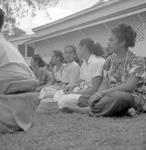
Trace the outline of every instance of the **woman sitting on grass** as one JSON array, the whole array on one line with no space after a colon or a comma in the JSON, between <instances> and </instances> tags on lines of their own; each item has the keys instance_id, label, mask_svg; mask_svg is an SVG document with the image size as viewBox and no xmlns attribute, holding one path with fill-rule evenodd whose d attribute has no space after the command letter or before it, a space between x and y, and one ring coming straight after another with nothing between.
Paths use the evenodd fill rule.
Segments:
<instances>
[{"instance_id":1,"label":"woman sitting on grass","mask_svg":"<svg viewBox=\"0 0 146 150\"><path fill-rule=\"evenodd\" d=\"M80 108L77 104L80 96L83 95L91 95L97 91L102 81L103 75L103 66L105 62L104 58L102 58L103 52L103 50L100 44L98 43L94 43L94 41L92 39L88 38L81 40L79 46L79 55L83 62L81 66L80 75L80 82L79 82L76 84L68 85L64 91L59 91L54 97L55 100L58 101L58 105L60 109L68 108L69 110L74 111L80 111Z\"/></svg>"},{"instance_id":2,"label":"woman sitting on grass","mask_svg":"<svg viewBox=\"0 0 146 150\"><path fill-rule=\"evenodd\" d=\"M51 71L52 77L52 78L50 82L49 82L41 89L40 94L40 98L42 99L46 98L50 98L53 97L53 96L61 86L62 84L62 72L65 65L64 62L64 57L62 52L58 50L53 50L52 56L51 57L51 61L54 65L53 69L52 67L52 73Z\"/></svg>"},{"instance_id":3,"label":"woman sitting on grass","mask_svg":"<svg viewBox=\"0 0 146 150\"><path fill-rule=\"evenodd\" d=\"M60 86L61 84L62 76L62 72L65 65L64 61L64 57L62 52L58 50L54 50L51 58L51 61L54 65L55 63L55 65L52 70L52 81L48 84L57 85L55 86Z\"/></svg>"},{"instance_id":4,"label":"woman sitting on grass","mask_svg":"<svg viewBox=\"0 0 146 150\"><path fill-rule=\"evenodd\" d=\"M139 112L143 111L143 107L145 102L146 96L145 83L144 85L146 74L144 58L136 56L129 48L135 46L136 38L136 33L131 26L124 24L120 24L120 25L116 27L111 31L111 35L109 39L108 48L109 50L113 52L113 54L107 58L106 64L105 64L104 68L106 73L106 77L105 81L107 81L106 84L106 89L99 91L97 91L94 95L90 97L89 102L90 106L90 114L97 117L102 116L120 116L126 114L129 110L130 115L135 115L135 112L131 109L129 108L133 108L133 110L137 110Z\"/></svg>"},{"instance_id":5,"label":"woman sitting on grass","mask_svg":"<svg viewBox=\"0 0 146 150\"><path fill-rule=\"evenodd\" d=\"M31 68L35 75L36 79L40 82L39 85L41 86L47 83L51 80L51 74L49 72L45 67L46 67L46 64L40 55L37 54L33 56L31 60Z\"/></svg>"},{"instance_id":6,"label":"woman sitting on grass","mask_svg":"<svg viewBox=\"0 0 146 150\"><path fill-rule=\"evenodd\" d=\"M74 61L74 58L76 54L76 50L71 46L66 46L64 52L64 57L61 51L53 51L52 60L55 65L55 66L52 73L53 75L53 79L52 83L49 83L45 86L47 87L42 88L41 92L40 93L40 98L42 99L49 98L53 98L53 97L58 90L63 89L68 85L71 85L77 83L79 79L80 68L78 64ZM66 63L65 65L64 60ZM64 59L65 57L65 60Z\"/></svg>"},{"instance_id":7,"label":"woman sitting on grass","mask_svg":"<svg viewBox=\"0 0 146 150\"><path fill-rule=\"evenodd\" d=\"M62 75L62 82L64 85L63 87L65 88L67 86L71 86L69 85L76 84L79 80L80 71L80 67L79 65L76 61L75 59L77 54L76 49L77 48L73 45L67 45L64 49L64 57L66 64L63 70Z\"/></svg>"}]
</instances>

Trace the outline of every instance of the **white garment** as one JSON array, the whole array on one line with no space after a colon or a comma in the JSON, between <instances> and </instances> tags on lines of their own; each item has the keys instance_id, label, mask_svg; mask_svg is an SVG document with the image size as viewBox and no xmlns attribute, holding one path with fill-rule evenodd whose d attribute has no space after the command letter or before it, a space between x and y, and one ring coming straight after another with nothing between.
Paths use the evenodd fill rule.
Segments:
<instances>
[{"instance_id":1,"label":"white garment","mask_svg":"<svg viewBox=\"0 0 146 150\"><path fill-rule=\"evenodd\" d=\"M80 79L85 81L79 85L84 87L81 88L85 88L92 87L92 79L95 77L104 75L103 74L103 68L105 61L105 59L101 57L98 57L94 55L90 55L89 60L88 58L88 63L84 62L83 63L81 67L80 74ZM62 92L64 91L59 91L55 94L54 99L54 100L58 102L58 105L60 109L65 108L63 107L68 107L68 106L73 104L74 105L78 103L78 100L81 95L79 94L70 94L66 95ZM74 89L74 90L75 91L77 88ZM79 87L78 89L80 89Z\"/></svg>"},{"instance_id":2,"label":"white garment","mask_svg":"<svg viewBox=\"0 0 146 150\"><path fill-rule=\"evenodd\" d=\"M39 97L40 99L53 98L53 97L56 93L60 87L56 85L57 86L53 85L48 85L50 86L46 86L42 88L39 94Z\"/></svg>"},{"instance_id":3,"label":"white garment","mask_svg":"<svg viewBox=\"0 0 146 150\"><path fill-rule=\"evenodd\" d=\"M25 61L25 60L16 48L10 43L5 40L1 34L0 35L0 80L5 80L14 79L16 76L21 78L22 77L30 79L30 78L35 79L35 77L33 73Z\"/></svg>"},{"instance_id":4,"label":"white garment","mask_svg":"<svg viewBox=\"0 0 146 150\"><path fill-rule=\"evenodd\" d=\"M93 78L98 76L102 76L103 72L103 66L105 62L105 59L101 57L98 57L92 54L92 56L91 54L88 60L88 63L87 63L84 61L81 67L80 75L80 79L86 81L84 82L88 83L89 87L93 86L92 85L92 80Z\"/></svg>"},{"instance_id":5,"label":"white garment","mask_svg":"<svg viewBox=\"0 0 146 150\"><path fill-rule=\"evenodd\" d=\"M64 63L61 68L60 68L58 71L56 66L53 67L53 69L54 77L56 81L61 81L62 79L62 75L63 69L65 65Z\"/></svg>"},{"instance_id":6,"label":"white garment","mask_svg":"<svg viewBox=\"0 0 146 150\"><path fill-rule=\"evenodd\" d=\"M64 109L62 108L67 107L73 104L73 105L77 105L79 97L82 95L80 94L73 94L63 95L63 93L61 93L61 92L60 90L60 93L57 94L60 94L60 99L57 100L58 104L58 108L60 109ZM62 98L61 95L61 94L62 94Z\"/></svg>"},{"instance_id":7,"label":"white garment","mask_svg":"<svg viewBox=\"0 0 146 150\"><path fill-rule=\"evenodd\" d=\"M79 81L80 75L80 68L78 64L74 61L72 63L66 64L66 65L63 70L62 75L62 83L66 83L70 84L77 83Z\"/></svg>"},{"instance_id":8,"label":"white garment","mask_svg":"<svg viewBox=\"0 0 146 150\"><path fill-rule=\"evenodd\" d=\"M79 65L75 62L72 62L72 63L64 65L63 64L63 68L57 72L56 70L56 66L53 70L55 70L53 71L57 73L53 74L57 77L54 77L58 80L56 81L60 81L60 78L62 83L66 83L70 84L75 83L78 81L79 81L80 69ZM43 88L42 89L40 92L40 96L39 96L41 99L46 98L53 98L56 93L57 93L59 88L61 88L57 85L58 86L54 86L56 85L52 86L49 85Z\"/></svg>"}]
</instances>

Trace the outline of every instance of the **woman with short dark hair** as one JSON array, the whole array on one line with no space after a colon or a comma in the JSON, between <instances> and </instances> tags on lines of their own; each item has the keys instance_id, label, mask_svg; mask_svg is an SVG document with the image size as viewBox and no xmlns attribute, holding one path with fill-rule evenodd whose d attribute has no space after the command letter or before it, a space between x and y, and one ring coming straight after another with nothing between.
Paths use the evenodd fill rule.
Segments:
<instances>
[{"instance_id":1,"label":"woman with short dark hair","mask_svg":"<svg viewBox=\"0 0 146 150\"><path fill-rule=\"evenodd\" d=\"M74 53L74 58L75 62L79 64L80 67L82 63L82 61L79 57L77 53L77 49L75 45L67 45L66 48L68 47L72 49Z\"/></svg>"},{"instance_id":2,"label":"woman with short dark hair","mask_svg":"<svg viewBox=\"0 0 146 150\"><path fill-rule=\"evenodd\" d=\"M67 45L66 47L65 45L64 52L64 57L66 65L65 66L62 73L62 82L66 84L65 85L64 87L66 87L66 85L71 85L77 83L79 80L80 71L80 67L78 63L75 61L76 53L76 48L72 45Z\"/></svg>"},{"instance_id":3,"label":"woman with short dark hair","mask_svg":"<svg viewBox=\"0 0 146 150\"><path fill-rule=\"evenodd\" d=\"M61 83L62 77L62 72L65 65L64 64L64 58L63 53L59 50L53 50L52 56L51 57L51 61L54 65L52 72L52 78L53 76L51 84L56 84L56 85Z\"/></svg>"},{"instance_id":4,"label":"woman with short dark hair","mask_svg":"<svg viewBox=\"0 0 146 150\"><path fill-rule=\"evenodd\" d=\"M31 60L31 68L33 71L37 80L39 81L40 86L41 86L47 83L51 80L51 76L45 67L46 67L46 63L45 62L40 55L37 54L33 56Z\"/></svg>"}]
</instances>

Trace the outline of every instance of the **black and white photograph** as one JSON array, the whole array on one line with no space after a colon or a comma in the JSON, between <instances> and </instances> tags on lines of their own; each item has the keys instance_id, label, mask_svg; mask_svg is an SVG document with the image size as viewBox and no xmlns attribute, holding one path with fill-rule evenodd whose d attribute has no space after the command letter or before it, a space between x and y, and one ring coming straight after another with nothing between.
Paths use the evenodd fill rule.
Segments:
<instances>
[{"instance_id":1,"label":"black and white photograph","mask_svg":"<svg viewBox=\"0 0 146 150\"><path fill-rule=\"evenodd\" d=\"M146 150L146 0L0 0L0 150Z\"/></svg>"}]
</instances>

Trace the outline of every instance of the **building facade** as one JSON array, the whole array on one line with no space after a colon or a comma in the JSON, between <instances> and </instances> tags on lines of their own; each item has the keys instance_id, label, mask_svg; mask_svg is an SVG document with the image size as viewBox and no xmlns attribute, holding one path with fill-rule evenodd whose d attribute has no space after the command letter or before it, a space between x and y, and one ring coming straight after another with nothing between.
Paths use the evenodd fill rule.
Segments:
<instances>
[{"instance_id":1,"label":"building facade","mask_svg":"<svg viewBox=\"0 0 146 150\"><path fill-rule=\"evenodd\" d=\"M92 38L96 41L101 43L105 47L106 47L110 30L116 26L121 23L125 23L130 25L136 30L137 34L137 41L136 46L132 50L139 55L146 56L146 49L145 51L146 45L146 0L111 0L111 1L104 3L100 5L95 5L92 7L80 12L64 18L49 24L38 27L33 29L35 36L29 40L23 43L34 48L34 53L39 54L43 57L47 59L49 58L53 50L64 50L65 45L73 44L73 45L77 46L81 39L87 37Z\"/></svg>"}]
</instances>

